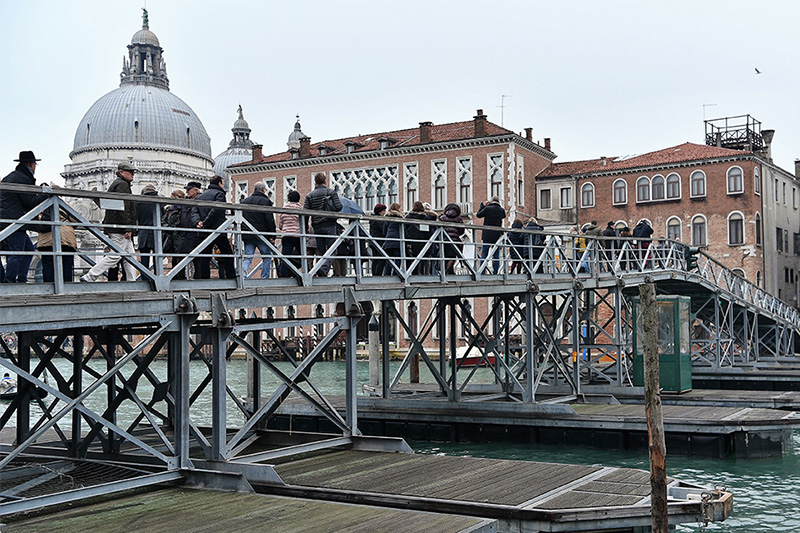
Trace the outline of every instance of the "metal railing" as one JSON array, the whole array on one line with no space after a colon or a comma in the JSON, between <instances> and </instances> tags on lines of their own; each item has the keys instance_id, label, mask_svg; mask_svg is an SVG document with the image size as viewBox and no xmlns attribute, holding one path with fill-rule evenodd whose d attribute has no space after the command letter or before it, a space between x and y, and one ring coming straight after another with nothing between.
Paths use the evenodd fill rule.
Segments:
<instances>
[{"instance_id":1,"label":"metal railing","mask_svg":"<svg viewBox=\"0 0 800 533\"><path fill-rule=\"evenodd\" d=\"M52 233L53 251L2 251L4 256L23 255L53 258L55 277L48 285L54 294L85 291L87 284L73 283L104 253L118 254L135 268L139 279L116 284L114 290L138 290L167 291L192 285L201 288L231 289L269 285L312 286L336 282L343 283L440 282L506 280L543 282L547 280L578 278L624 278L647 273L681 272L696 282L704 282L728 294L730 298L751 306L800 328L798 311L743 278L702 252L697 255L698 269L687 273L685 244L665 239L639 240L628 238L595 237L570 233L556 233L392 217L383 217L180 199L0 184L0 191L45 194L48 199L17 220L0 219L0 241L27 224L46 225ZM155 236L153 252L126 254L105 232L125 229L88 220L72 205L77 201L97 201L101 199L120 200L152 205L156 214L153 226L135 226L133 230L152 230ZM161 226L162 213L167 205L195 208L225 209L225 221L216 229ZM257 232L245 218L246 212L299 216L300 231L294 234ZM226 260L234 262L236 275L229 279L181 279L189 266L201 261L221 262ZM61 233L68 227L105 246L106 252L80 245L76 251L65 251L61 245ZM163 244L169 235L191 235L192 246L184 251L165 253ZM311 217L329 218L336 229L322 235L310 226ZM225 255L213 252L213 243L222 234L232 245L233 254ZM267 256L245 256L245 239L266 247ZM268 279L256 278L264 258L271 260ZM64 258L71 256L76 267L71 276L64 277ZM481 243L485 229L500 234L495 242ZM287 251L286 237L299 238L299 250ZM375 223L388 227L389 236L375 236ZM38 222L41 214L48 212L52 221ZM246 258L251 259L249 273L242 270ZM142 262L147 257L150 269ZM327 250L320 240L328 242Z\"/></svg>"}]
</instances>

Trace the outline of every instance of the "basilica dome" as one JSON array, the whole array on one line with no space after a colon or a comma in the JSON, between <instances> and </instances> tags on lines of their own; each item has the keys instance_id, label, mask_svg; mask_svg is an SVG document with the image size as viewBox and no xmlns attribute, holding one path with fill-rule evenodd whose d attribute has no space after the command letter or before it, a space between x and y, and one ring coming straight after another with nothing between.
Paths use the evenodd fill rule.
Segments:
<instances>
[{"instance_id":1,"label":"basilica dome","mask_svg":"<svg viewBox=\"0 0 800 533\"><path fill-rule=\"evenodd\" d=\"M201 121L190 107L167 89L143 84L123 83L120 87L103 96L92 105L81 120L75 135L72 156L84 151L134 145L140 148L163 149L211 158L210 139Z\"/></svg>"}]
</instances>

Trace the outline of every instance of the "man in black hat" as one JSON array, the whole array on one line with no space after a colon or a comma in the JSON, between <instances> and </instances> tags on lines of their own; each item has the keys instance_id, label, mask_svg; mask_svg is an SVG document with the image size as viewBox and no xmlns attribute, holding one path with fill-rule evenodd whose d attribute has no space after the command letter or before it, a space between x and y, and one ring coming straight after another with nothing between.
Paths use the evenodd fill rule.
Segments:
<instances>
[{"instance_id":1,"label":"man in black hat","mask_svg":"<svg viewBox=\"0 0 800 533\"><path fill-rule=\"evenodd\" d=\"M19 219L48 198L42 194L23 193L8 191L0 191L0 220L6 220L11 221ZM32 151L21 151L18 159L13 160L18 163L15 170L1 181L5 184L35 185L34 175L38 160ZM7 259L7 264L4 274L0 265L1 280L6 283L26 283L28 272L33 255L24 255L10 254ZM27 233L27 229L36 230L31 224L19 228L3 240L4 248L10 252L34 252L33 244ZM11 222L0 222L0 230L9 226Z\"/></svg>"},{"instance_id":2,"label":"man in black hat","mask_svg":"<svg viewBox=\"0 0 800 533\"><path fill-rule=\"evenodd\" d=\"M113 227L108 227L103 230L107 237L124 251L127 257L133 257L135 253L133 242L133 228L137 225L136 202L125 200L123 210L115 210L107 209L102 223ZM100 280L108 270L118 265L122 259L122 255L109 247L105 247L106 254L80 279L85 282L92 282ZM115 193L132 194L130 183L133 182L135 167L128 162L119 163L116 173L117 179L110 185L108 192ZM137 277L137 271L131 263L126 261L122 263L127 281L134 281Z\"/></svg>"},{"instance_id":3,"label":"man in black hat","mask_svg":"<svg viewBox=\"0 0 800 533\"><path fill-rule=\"evenodd\" d=\"M188 255L201 241L199 233L195 231L181 231L176 234L175 256L173 259L173 266L178 258L183 255ZM180 205L179 208L180 217L179 228L192 229L196 227L196 223L193 220L193 207L186 205ZM191 279L196 271L199 259L195 258L186 268L180 272L176 273L173 279ZM197 181L189 181L185 187L185 199L194 199L199 195L202 184Z\"/></svg>"}]
</instances>

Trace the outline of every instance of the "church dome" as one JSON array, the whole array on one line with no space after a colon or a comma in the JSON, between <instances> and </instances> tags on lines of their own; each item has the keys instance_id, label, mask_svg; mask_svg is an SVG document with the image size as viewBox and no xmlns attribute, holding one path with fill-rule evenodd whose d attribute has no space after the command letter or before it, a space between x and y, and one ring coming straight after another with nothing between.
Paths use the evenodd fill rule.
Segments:
<instances>
[{"instance_id":1,"label":"church dome","mask_svg":"<svg viewBox=\"0 0 800 533\"><path fill-rule=\"evenodd\" d=\"M301 127L299 120L299 116L298 114L297 120L294 126L294 130L292 132L289 136L287 141L287 145L289 149L295 148L299 149L300 145L300 140L305 137L305 134L302 132Z\"/></svg>"},{"instance_id":2,"label":"church dome","mask_svg":"<svg viewBox=\"0 0 800 533\"><path fill-rule=\"evenodd\" d=\"M154 46L158 47L160 46L159 41L157 37L153 32L146 28L143 28L134 34L131 41L131 45L136 45L141 44Z\"/></svg>"},{"instance_id":3,"label":"church dome","mask_svg":"<svg viewBox=\"0 0 800 533\"><path fill-rule=\"evenodd\" d=\"M233 126L232 130L233 136L228 148L214 159L214 170L215 174L225 177L227 182L229 176L225 169L229 166L234 164L252 160L252 149L254 142L249 138L251 130L247 122L243 116L242 106L238 106L238 117Z\"/></svg>"},{"instance_id":4,"label":"church dome","mask_svg":"<svg viewBox=\"0 0 800 533\"><path fill-rule=\"evenodd\" d=\"M72 155L84 151L110 147L127 146L169 150L199 155L207 158L211 157L210 139L201 121L190 107L167 89L155 86L124 83L117 89L103 96L91 106L79 123L75 136Z\"/></svg>"}]
</instances>

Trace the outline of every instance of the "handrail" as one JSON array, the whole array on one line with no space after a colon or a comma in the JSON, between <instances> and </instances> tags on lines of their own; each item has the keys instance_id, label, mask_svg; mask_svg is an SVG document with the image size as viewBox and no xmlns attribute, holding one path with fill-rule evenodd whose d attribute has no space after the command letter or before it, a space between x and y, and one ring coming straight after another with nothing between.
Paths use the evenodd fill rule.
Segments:
<instances>
[{"instance_id":1,"label":"handrail","mask_svg":"<svg viewBox=\"0 0 800 533\"><path fill-rule=\"evenodd\" d=\"M280 265L302 286L312 286L324 269L323 263L337 260L345 263L345 275L359 282L385 274L373 271L376 264L388 264L386 281L398 278L405 282L413 279L443 283L468 278L476 281L519 279L629 277L633 274L670 270L681 271L702 280L729 295L791 324L800 330L800 316L796 310L739 276L705 253L698 253L698 270L686 273L685 244L667 239L639 240L632 238L592 236L470 224L452 224L438 221L327 212L311 210L135 195L0 183L0 191L45 194L50 199L17 220L0 219L0 241L27 223L48 224L55 237L65 226L87 232L133 265L152 290L161 291L174 289L176 271L164 265L168 258L181 257L181 265L187 265L197 259L233 259L237 273L236 282L213 280L210 288L230 288L271 282L247 278L241 270L245 258L243 242L249 237L266 246L273 264ZM86 220L66 200L87 200L112 199L154 205L158 215L154 226L133 226L137 230L153 230L158 243L171 233L190 233L197 237L195 247L186 254L156 250L147 254L127 254L104 235L104 231L122 228ZM161 227L160 214L166 204L227 210L227 221L218 229ZM269 234L256 232L244 218L247 212L300 215L300 233L288 234L300 237L301 251L286 254L278 244L286 234L277 231ZM319 236L308 230L311 216L333 218L340 223L341 231L328 237L333 241L324 255L308 254L309 240ZM60 265L62 256L79 257L88 267L97 250L80 248L74 252L60 251L56 245L52 251L16 252L4 251L1 255L28 255L53 256ZM207 254L209 243L222 233L233 241L233 255ZM376 237L371 235L369 224L375 221L398 225L399 237ZM72 221L35 221L47 209L68 211ZM485 229L501 235L494 244L480 242ZM81 292L79 287L67 287L57 280L53 292ZM446 230L455 226L463 231L464 238L453 241ZM411 239L409 229L426 226L421 239ZM159 266L152 272L137 257L146 257Z\"/></svg>"}]
</instances>

